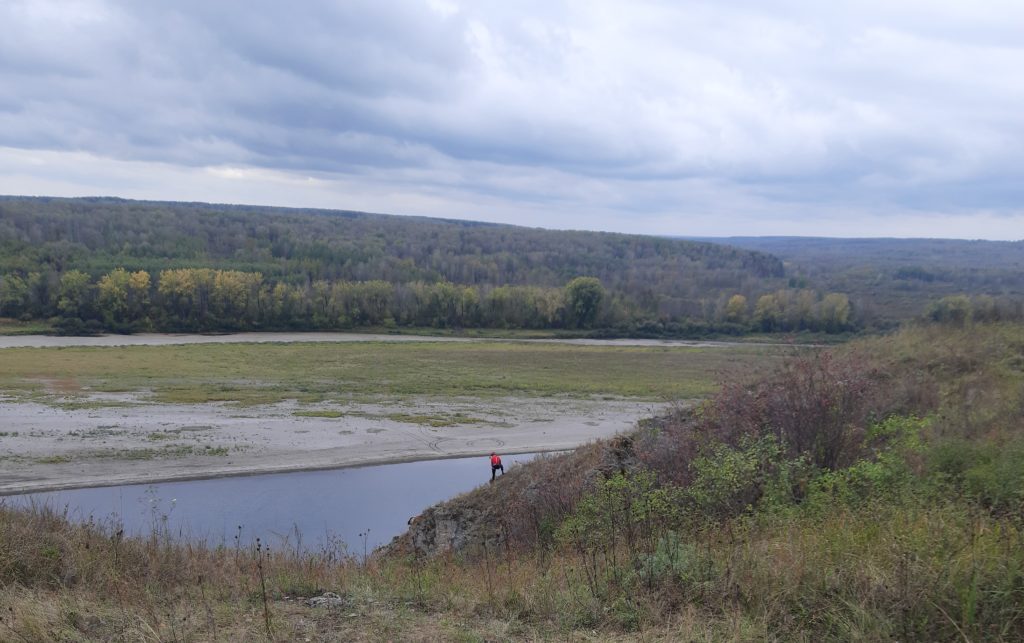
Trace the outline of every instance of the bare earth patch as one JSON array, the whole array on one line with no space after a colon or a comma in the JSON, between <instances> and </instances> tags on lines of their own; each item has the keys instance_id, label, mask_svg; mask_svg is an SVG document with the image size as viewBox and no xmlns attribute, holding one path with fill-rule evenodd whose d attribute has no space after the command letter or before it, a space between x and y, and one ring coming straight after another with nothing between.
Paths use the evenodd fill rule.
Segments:
<instances>
[{"instance_id":1,"label":"bare earth patch","mask_svg":"<svg viewBox=\"0 0 1024 643\"><path fill-rule=\"evenodd\" d=\"M0 427L17 427L17 431L0 431L0 494L78 487L287 471L482 454L495 450L506 453L563 450L629 429L640 419L662 411L666 405L625 399L548 397L442 398L419 396L335 404L301 404L291 401L242 409L226 403L163 404L147 401L147 395L118 394L115 407L109 393L75 397L79 404L62 406L10 400L0 404Z\"/></svg>"}]
</instances>

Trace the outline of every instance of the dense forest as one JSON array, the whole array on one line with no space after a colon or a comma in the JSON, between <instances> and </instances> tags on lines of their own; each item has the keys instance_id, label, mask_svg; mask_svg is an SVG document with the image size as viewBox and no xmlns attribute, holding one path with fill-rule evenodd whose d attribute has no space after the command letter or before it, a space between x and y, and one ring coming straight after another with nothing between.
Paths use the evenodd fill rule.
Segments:
<instances>
[{"instance_id":1,"label":"dense forest","mask_svg":"<svg viewBox=\"0 0 1024 643\"><path fill-rule=\"evenodd\" d=\"M351 212L182 203L142 202L108 198L71 199L8 197L0 199L0 316L27 319L57 318L65 332L158 330L337 329L374 326L603 329L607 332L659 335L758 330L851 330L857 322L844 294L789 287L782 262L771 255L714 244L637 235L533 229L514 226Z\"/></svg>"},{"instance_id":2,"label":"dense forest","mask_svg":"<svg viewBox=\"0 0 1024 643\"><path fill-rule=\"evenodd\" d=\"M846 293L854 304L863 323L875 325L909 318L919 314L938 299L966 294L975 295L978 313L982 316L1019 314L1019 302L1024 295L1024 242L939 239L851 239L792 237L731 237L707 240L771 254L783 260L787 275L794 284L813 283L820 288Z\"/></svg>"},{"instance_id":3,"label":"dense forest","mask_svg":"<svg viewBox=\"0 0 1024 643\"><path fill-rule=\"evenodd\" d=\"M912 240L730 239L711 242L603 232L545 230L506 225L341 211L90 198L0 197L0 319L49 320L62 332L139 331L329 330L374 327L573 329L613 335L664 336L810 331L834 333L889 326L926 312L936 319L976 316L987 319L1021 318L1023 243Z\"/></svg>"}]
</instances>

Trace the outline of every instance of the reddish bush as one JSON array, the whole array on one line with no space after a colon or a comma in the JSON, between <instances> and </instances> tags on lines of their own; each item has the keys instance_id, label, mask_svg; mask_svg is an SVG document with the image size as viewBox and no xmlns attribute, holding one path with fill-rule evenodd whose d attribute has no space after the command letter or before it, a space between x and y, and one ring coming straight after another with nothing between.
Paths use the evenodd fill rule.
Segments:
<instances>
[{"instance_id":1,"label":"reddish bush","mask_svg":"<svg viewBox=\"0 0 1024 643\"><path fill-rule=\"evenodd\" d=\"M848 465L863 455L864 435L870 425L890 414L919 411L933 403L935 396L924 392L922 387L901 386L857 354L835 355L829 351L790 359L772 376L752 385L727 382L716 396L691 412L677 412L660 427L650 430L639 448L642 461L661 472L662 478L681 484L688 483L687 465L705 444L715 442L736 446L742 436L774 435L790 457L806 455L816 467L835 469Z\"/></svg>"}]
</instances>

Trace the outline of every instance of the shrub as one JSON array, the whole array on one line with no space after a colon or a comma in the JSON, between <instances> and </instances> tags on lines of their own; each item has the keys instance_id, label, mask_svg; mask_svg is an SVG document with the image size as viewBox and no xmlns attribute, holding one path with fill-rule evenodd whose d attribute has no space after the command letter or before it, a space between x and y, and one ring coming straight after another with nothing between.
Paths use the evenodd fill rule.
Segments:
<instances>
[{"instance_id":1,"label":"shrub","mask_svg":"<svg viewBox=\"0 0 1024 643\"><path fill-rule=\"evenodd\" d=\"M712 588L720 573L719 565L706 548L692 541L684 541L676 531L670 531L658 539L656 549L642 557L636 573L639 580L646 586L677 590L686 598L691 599L706 593Z\"/></svg>"},{"instance_id":2,"label":"shrub","mask_svg":"<svg viewBox=\"0 0 1024 643\"><path fill-rule=\"evenodd\" d=\"M684 496L694 516L712 522L737 515L751 508L758 503L770 483L778 473L782 451L775 436L767 435L759 437L743 436L736 447L725 444L716 444L708 447L705 454L694 459L690 466L692 481L685 489Z\"/></svg>"},{"instance_id":3,"label":"shrub","mask_svg":"<svg viewBox=\"0 0 1024 643\"><path fill-rule=\"evenodd\" d=\"M1014 514L1024 517L1024 438L1018 437L1006 443L989 442L979 443L958 439L948 440L934 446L928 453L928 469L938 482L947 484L951 489L997 514Z\"/></svg>"}]
</instances>

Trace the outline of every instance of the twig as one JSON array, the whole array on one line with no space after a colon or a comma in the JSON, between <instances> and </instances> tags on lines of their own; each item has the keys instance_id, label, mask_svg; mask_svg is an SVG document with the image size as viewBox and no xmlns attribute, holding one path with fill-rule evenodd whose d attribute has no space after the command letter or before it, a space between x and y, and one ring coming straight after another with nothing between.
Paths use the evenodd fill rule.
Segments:
<instances>
[{"instance_id":1,"label":"twig","mask_svg":"<svg viewBox=\"0 0 1024 643\"><path fill-rule=\"evenodd\" d=\"M262 547L259 537L256 540L256 547L258 556L257 563L261 586L261 594L264 610L264 617L266 630L268 639L272 641L274 640L272 629L271 618L266 589L265 577L263 567L263 554Z\"/></svg>"},{"instance_id":2,"label":"twig","mask_svg":"<svg viewBox=\"0 0 1024 643\"><path fill-rule=\"evenodd\" d=\"M929 599L929 603L930 603L941 612L954 627L959 633L963 638L966 643L971 643L970 639L963 631L959 626L942 607L933 601Z\"/></svg>"}]
</instances>

